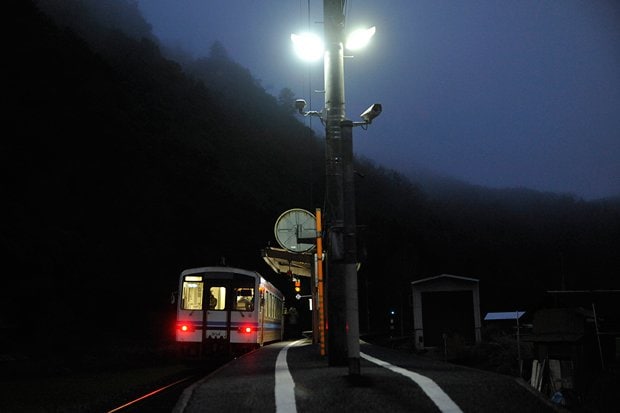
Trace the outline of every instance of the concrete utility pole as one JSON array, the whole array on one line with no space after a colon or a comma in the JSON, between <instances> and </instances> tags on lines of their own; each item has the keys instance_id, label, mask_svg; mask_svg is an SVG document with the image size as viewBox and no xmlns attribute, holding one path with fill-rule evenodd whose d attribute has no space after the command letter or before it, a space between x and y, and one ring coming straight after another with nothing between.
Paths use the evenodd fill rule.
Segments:
<instances>
[{"instance_id":1,"label":"concrete utility pole","mask_svg":"<svg viewBox=\"0 0 620 413\"><path fill-rule=\"evenodd\" d=\"M327 278L328 318L328 363L332 366L349 365L349 375L360 375L359 335L356 238L352 136L353 122L346 120L345 109L344 76L344 0L324 0L324 25L326 49L324 59L325 99L324 119L326 127L326 170L327 180L326 219L328 234Z\"/></svg>"}]
</instances>

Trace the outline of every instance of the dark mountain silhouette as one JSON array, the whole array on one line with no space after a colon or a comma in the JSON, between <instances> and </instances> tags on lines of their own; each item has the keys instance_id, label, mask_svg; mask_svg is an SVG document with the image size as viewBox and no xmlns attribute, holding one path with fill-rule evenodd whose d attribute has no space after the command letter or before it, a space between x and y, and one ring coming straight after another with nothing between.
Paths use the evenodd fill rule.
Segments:
<instances>
[{"instance_id":1,"label":"dark mountain silhouette","mask_svg":"<svg viewBox=\"0 0 620 413\"><path fill-rule=\"evenodd\" d=\"M230 60L222 46L215 43L210 56L178 63L166 57L133 1L41 1L36 4L28 1L11 2L12 14L18 23L7 54L7 126L0 148L3 196L0 244L3 272L0 305L2 327L33 326L18 336L28 343L50 343L45 350L88 339L84 332L100 340L121 336L167 337L172 331L172 308L167 301L183 268L217 264L223 256L230 265L257 269L292 295L288 282L269 273L258 252L273 241L273 223L284 210L295 207L310 209L323 206L324 157L322 140L297 120L285 102L291 98L289 90L277 99L266 92L247 69ZM410 281L446 272L481 279L483 307L491 311L542 305L546 288L619 288L620 206L618 200L587 202L569 196L535 192L526 189L492 190L454 185L440 197L428 186L419 187L401 173L376 165L369 159L356 159L357 220L360 227L360 304L371 317L362 317L362 329L385 330L388 308L401 307L403 316L411 318L408 299Z\"/></svg>"}]
</instances>

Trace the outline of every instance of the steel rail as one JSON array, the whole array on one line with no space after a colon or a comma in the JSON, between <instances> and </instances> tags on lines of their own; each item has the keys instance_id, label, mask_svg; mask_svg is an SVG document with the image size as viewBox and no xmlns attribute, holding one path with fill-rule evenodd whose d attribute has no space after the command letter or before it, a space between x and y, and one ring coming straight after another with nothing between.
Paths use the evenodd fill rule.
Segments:
<instances>
[{"instance_id":1,"label":"steel rail","mask_svg":"<svg viewBox=\"0 0 620 413\"><path fill-rule=\"evenodd\" d=\"M140 397L122 405L113 409L108 411L107 413L114 413L140 402L161 392L167 389L183 382L191 379L197 376L194 375L187 377L179 380L160 388L146 394Z\"/></svg>"}]
</instances>

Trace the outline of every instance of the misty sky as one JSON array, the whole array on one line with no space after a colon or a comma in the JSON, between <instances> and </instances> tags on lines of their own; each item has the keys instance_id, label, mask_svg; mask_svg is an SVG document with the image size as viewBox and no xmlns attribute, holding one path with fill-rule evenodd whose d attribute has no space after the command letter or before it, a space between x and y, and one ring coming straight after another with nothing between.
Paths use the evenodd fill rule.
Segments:
<instances>
[{"instance_id":1,"label":"misty sky","mask_svg":"<svg viewBox=\"0 0 620 413\"><path fill-rule=\"evenodd\" d=\"M406 173L414 164L476 184L494 187L526 187L539 190L572 193L589 199L620 194L620 6L617 1L533 0L393 0L385 1L353 0L347 1L347 28L375 25L378 30L370 46L345 61L347 116L353 120L373 102L383 103L383 113L366 132L358 128L354 133L354 152ZM312 110L322 109L323 95L309 91L323 89L323 62L310 64L299 61L292 53L289 33L310 29L322 35L322 0L310 0L310 19L307 0L209 0L138 0L139 7L161 41L184 48L196 57L207 56L212 43L219 39L234 60L249 69L274 96L284 87L291 87L297 96L312 100ZM312 125L321 130L316 118Z\"/></svg>"}]
</instances>

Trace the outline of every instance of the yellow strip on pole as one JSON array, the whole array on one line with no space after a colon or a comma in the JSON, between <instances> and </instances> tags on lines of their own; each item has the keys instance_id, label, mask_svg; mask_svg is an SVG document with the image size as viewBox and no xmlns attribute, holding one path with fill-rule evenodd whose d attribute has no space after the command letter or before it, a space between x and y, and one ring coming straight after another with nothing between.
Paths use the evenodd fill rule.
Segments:
<instances>
[{"instance_id":1,"label":"yellow strip on pole","mask_svg":"<svg viewBox=\"0 0 620 413\"><path fill-rule=\"evenodd\" d=\"M323 267L322 227L321 208L316 208L316 242L317 264L317 269L318 287L317 308L319 319L318 325L319 329L320 355L322 356L326 355L325 335L325 319L326 313L324 303Z\"/></svg>"}]
</instances>

